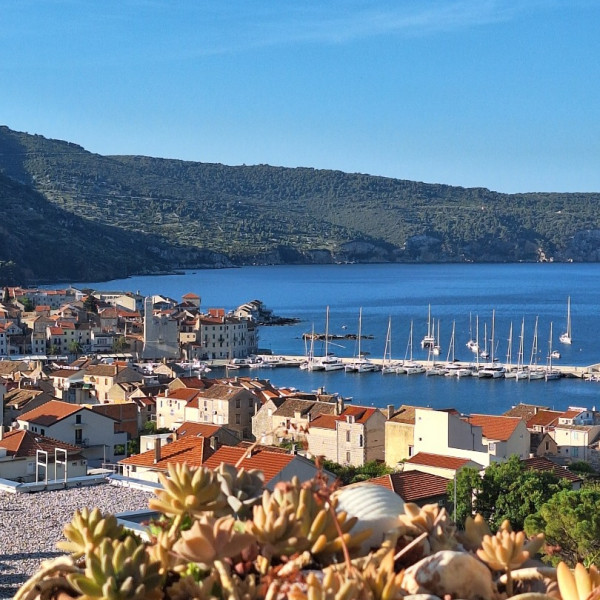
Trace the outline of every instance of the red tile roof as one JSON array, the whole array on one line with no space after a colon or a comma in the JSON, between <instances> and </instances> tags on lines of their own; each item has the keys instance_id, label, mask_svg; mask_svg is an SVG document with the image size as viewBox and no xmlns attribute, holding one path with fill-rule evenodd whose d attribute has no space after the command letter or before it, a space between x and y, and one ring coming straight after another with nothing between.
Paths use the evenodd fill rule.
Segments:
<instances>
[{"instance_id":1,"label":"red tile roof","mask_svg":"<svg viewBox=\"0 0 600 600\"><path fill-rule=\"evenodd\" d=\"M200 423L185 421L176 431L178 438L190 435L198 437L199 436L209 438L217 433L221 426L217 425Z\"/></svg>"},{"instance_id":2,"label":"red tile roof","mask_svg":"<svg viewBox=\"0 0 600 600\"><path fill-rule=\"evenodd\" d=\"M470 424L481 427L483 436L490 440L507 441L511 436L517 427L523 420L517 417L511 417L484 415L472 415L466 419Z\"/></svg>"},{"instance_id":3,"label":"red tile roof","mask_svg":"<svg viewBox=\"0 0 600 600\"><path fill-rule=\"evenodd\" d=\"M238 465L246 470L257 469L264 473L265 483L267 483L276 476L291 462L296 458L295 455L258 449L251 451L240 447L222 446L203 464L212 469L216 468L222 463L233 465Z\"/></svg>"},{"instance_id":4,"label":"red tile roof","mask_svg":"<svg viewBox=\"0 0 600 600\"><path fill-rule=\"evenodd\" d=\"M340 415L330 414L320 414L310 421L310 427L315 428L336 429L336 422L345 422L349 416L354 418L354 422L360 424L367 423L368 419L379 409L353 405L346 407Z\"/></svg>"},{"instance_id":5,"label":"red tile roof","mask_svg":"<svg viewBox=\"0 0 600 600\"><path fill-rule=\"evenodd\" d=\"M367 482L386 487L392 490L405 500L410 502L421 501L437 498L446 495L449 479L436 475L415 470L410 471L398 472L371 479Z\"/></svg>"},{"instance_id":6,"label":"red tile roof","mask_svg":"<svg viewBox=\"0 0 600 600\"><path fill-rule=\"evenodd\" d=\"M339 419L336 415L324 414L320 414L312 420L309 424L309 428L316 428L329 429L336 430L336 424Z\"/></svg>"},{"instance_id":7,"label":"red tile roof","mask_svg":"<svg viewBox=\"0 0 600 600\"><path fill-rule=\"evenodd\" d=\"M551 471L560 479L566 479L572 482L581 482L582 480L580 477L566 468L556 464L546 457L533 457L531 458L522 460L522 463L529 469L544 471Z\"/></svg>"},{"instance_id":8,"label":"red tile roof","mask_svg":"<svg viewBox=\"0 0 600 600\"><path fill-rule=\"evenodd\" d=\"M407 460L406 462L410 464L424 465L433 467L456 470L466 465L471 462L469 459L464 458L443 456L429 453L420 452Z\"/></svg>"},{"instance_id":9,"label":"red tile roof","mask_svg":"<svg viewBox=\"0 0 600 600\"><path fill-rule=\"evenodd\" d=\"M18 420L26 421L42 425L49 426L73 414L83 410L90 410L80 405L76 405L57 400L50 400L42 405L27 412L19 416Z\"/></svg>"},{"instance_id":10,"label":"red tile roof","mask_svg":"<svg viewBox=\"0 0 600 600\"><path fill-rule=\"evenodd\" d=\"M164 398L168 400L171 399L182 401L189 402L195 399L200 394L200 390L197 389L184 387L185 388L178 388L174 390L168 392L168 397L165 393ZM158 397L163 397L163 394Z\"/></svg>"},{"instance_id":11,"label":"red tile roof","mask_svg":"<svg viewBox=\"0 0 600 600\"><path fill-rule=\"evenodd\" d=\"M203 464L213 451L210 447L210 442L207 438L192 436L186 436L167 444L161 445L160 455L161 457L159 461L155 463L155 449L123 459L118 463L126 465L132 465L166 471L169 463L185 463L192 468L197 468Z\"/></svg>"},{"instance_id":12,"label":"red tile roof","mask_svg":"<svg viewBox=\"0 0 600 600\"><path fill-rule=\"evenodd\" d=\"M582 409L575 409L571 408L561 414L559 418L566 419L572 419L576 417L582 413L582 412L586 412Z\"/></svg>"},{"instance_id":13,"label":"red tile roof","mask_svg":"<svg viewBox=\"0 0 600 600\"><path fill-rule=\"evenodd\" d=\"M530 428L537 426L547 427L558 422L558 418L563 414L559 411L545 410L540 410L537 414L533 415L527 422L527 427Z\"/></svg>"},{"instance_id":14,"label":"red tile roof","mask_svg":"<svg viewBox=\"0 0 600 600\"><path fill-rule=\"evenodd\" d=\"M192 377L185 376L181 376L176 379L184 384L186 388L203 389L207 387L207 383L202 379L196 376L190 376Z\"/></svg>"},{"instance_id":15,"label":"red tile roof","mask_svg":"<svg viewBox=\"0 0 600 600\"><path fill-rule=\"evenodd\" d=\"M0 448L7 449L7 455L16 457L35 456L37 450L43 450L53 454L55 448L66 450L70 455L80 452L80 448L55 439L35 434L27 430L13 430L4 434L3 438L0 442Z\"/></svg>"}]
</instances>

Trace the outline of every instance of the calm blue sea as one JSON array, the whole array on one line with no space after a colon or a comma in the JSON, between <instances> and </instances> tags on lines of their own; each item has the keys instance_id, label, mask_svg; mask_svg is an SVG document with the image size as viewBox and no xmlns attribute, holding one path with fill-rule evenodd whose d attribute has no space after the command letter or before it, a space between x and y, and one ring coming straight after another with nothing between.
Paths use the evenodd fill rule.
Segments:
<instances>
[{"instance_id":1,"label":"calm blue sea","mask_svg":"<svg viewBox=\"0 0 600 600\"><path fill-rule=\"evenodd\" d=\"M429 305L432 318L440 322L441 358L446 358L453 320L455 324L455 357L461 360L470 360L472 355L465 345L479 318L479 341L483 347L484 329L491 335L492 314L495 310L495 354L501 361L506 358L509 327L513 322L513 355L516 359L521 320L525 318L525 361L530 361L535 321L538 317L538 363L545 364L548 351L550 323L554 325L554 346L562 355L559 364L586 365L600 363L600 264L420 265L335 265L247 267L236 269L189 271L182 275L140 277L104 282L73 283L77 287L90 287L106 290L133 290L146 295L163 294L178 299L191 291L201 296L203 307L224 307L229 310L249 300L260 299L278 315L301 318L298 325L260 328L260 346L278 354L305 354L302 332L324 332L326 307L330 307L330 334L357 333L359 308L362 307L362 333L373 336L373 340L363 340L361 350L375 357L383 356L389 316L392 320L392 354L395 359L404 358L412 320L414 332L413 354L416 359L427 359L419 343L427 330ZM521 402L541 404L556 408L599 405L600 385L576 380L517 382L513 380L490 380L416 376L307 372L296 369L251 370L251 375L270 379L273 383L311 391L320 387L353 398L356 403L379 406L409 404L437 407L454 407L466 413L483 412L498 414ZM572 346L558 344L558 336L565 330L568 296L571 296ZM330 350L341 356L354 356L356 342L343 340L331 345Z\"/></svg>"}]
</instances>

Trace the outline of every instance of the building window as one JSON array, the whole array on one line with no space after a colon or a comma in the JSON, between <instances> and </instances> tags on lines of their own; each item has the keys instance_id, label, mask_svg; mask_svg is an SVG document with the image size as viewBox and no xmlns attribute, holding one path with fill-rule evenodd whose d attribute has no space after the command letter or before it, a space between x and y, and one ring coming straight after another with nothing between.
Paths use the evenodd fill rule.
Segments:
<instances>
[{"instance_id":1,"label":"building window","mask_svg":"<svg viewBox=\"0 0 600 600\"><path fill-rule=\"evenodd\" d=\"M347 431L346 432L346 441L348 444L351 440L351 434L349 430Z\"/></svg>"},{"instance_id":2,"label":"building window","mask_svg":"<svg viewBox=\"0 0 600 600\"><path fill-rule=\"evenodd\" d=\"M81 422L81 415L79 414L75 416L75 420L76 424L81 424L82 420Z\"/></svg>"},{"instance_id":3,"label":"building window","mask_svg":"<svg viewBox=\"0 0 600 600\"><path fill-rule=\"evenodd\" d=\"M414 448L414 446L410 445L408 447L408 455L409 457L413 456Z\"/></svg>"},{"instance_id":4,"label":"building window","mask_svg":"<svg viewBox=\"0 0 600 600\"><path fill-rule=\"evenodd\" d=\"M43 437L45 434L45 429L41 428L40 432Z\"/></svg>"},{"instance_id":5,"label":"building window","mask_svg":"<svg viewBox=\"0 0 600 600\"><path fill-rule=\"evenodd\" d=\"M359 447L361 447L362 448L364 444L364 439L362 434L360 434L359 437Z\"/></svg>"},{"instance_id":6,"label":"building window","mask_svg":"<svg viewBox=\"0 0 600 600\"><path fill-rule=\"evenodd\" d=\"M235 408L237 409L241 408L241 401L238 397L235 402Z\"/></svg>"},{"instance_id":7,"label":"building window","mask_svg":"<svg viewBox=\"0 0 600 600\"><path fill-rule=\"evenodd\" d=\"M346 463L348 463L348 465L351 461L351 454L350 452L346 452Z\"/></svg>"},{"instance_id":8,"label":"building window","mask_svg":"<svg viewBox=\"0 0 600 600\"><path fill-rule=\"evenodd\" d=\"M81 444L83 439L82 436L82 429L76 429L75 432L75 443L77 444Z\"/></svg>"},{"instance_id":9,"label":"building window","mask_svg":"<svg viewBox=\"0 0 600 600\"><path fill-rule=\"evenodd\" d=\"M240 414L236 414L235 417L235 423L237 424L241 424L241 418Z\"/></svg>"}]
</instances>

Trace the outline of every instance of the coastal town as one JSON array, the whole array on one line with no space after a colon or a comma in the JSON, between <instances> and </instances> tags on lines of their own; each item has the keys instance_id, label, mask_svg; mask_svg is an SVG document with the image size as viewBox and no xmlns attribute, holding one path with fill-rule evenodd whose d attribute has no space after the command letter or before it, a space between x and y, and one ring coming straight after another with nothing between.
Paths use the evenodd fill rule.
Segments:
<instances>
[{"instance_id":1,"label":"coastal town","mask_svg":"<svg viewBox=\"0 0 600 600\"><path fill-rule=\"evenodd\" d=\"M249 302L228 313L222 308L203 310L200 297L190 292L178 300L162 296L145 297L131 292L83 292L74 288L58 290L6 288L0 310L0 387L3 410L0 446L0 478L24 485L83 476L91 469L105 469L126 478L154 481L172 460L213 465L245 459L255 468L269 468L273 483L297 471L309 478L314 470L311 461L318 456L342 465L360 466L373 461L383 463L405 478L410 471L427 474L428 486L435 480L436 495L444 497L447 481L465 464L483 469L514 454L523 460L542 459L562 468L574 461L587 461L595 468L600 465L600 413L583 406L559 412L543 406L519 405L503 415L463 415L452 407L438 411L420 406L361 406L335 392L276 387L267 378L240 376L237 367L258 351L258 323L273 315L258 301ZM414 473L411 478L417 488L422 486Z\"/></svg>"},{"instance_id":2,"label":"coastal town","mask_svg":"<svg viewBox=\"0 0 600 600\"><path fill-rule=\"evenodd\" d=\"M545 406L519 404L505 414L463 414L451 407L441 410L410 404L382 408L360 405L337 393L275 386L267 379L240 374L239 365L257 361L259 324L275 317L257 299L227 313L223 308L203 309L199 295L189 293L178 300L159 295L148 297L129 292L5 288L0 310L0 415L0 498L9 505L19 505L21 498L59 494L62 512L87 489L111 489L115 510L145 509L150 494L174 465L215 469L224 464L263 471L267 490L296 476L301 482L315 477L321 468L317 458L358 469L372 463L387 467L388 472L369 481L390 490L409 503L449 505L448 486L462 469L470 467L482 473L490 466L517 456L528 469L550 471L578 490L583 480L566 467L584 461L594 469L600 468L600 413L582 406L558 412ZM20 568L33 573L38 563L17 552ZM49 553L60 536L60 527L46 543ZM84 502L104 502L102 492L96 492ZM268 354L259 359L268 363Z\"/></svg>"}]
</instances>

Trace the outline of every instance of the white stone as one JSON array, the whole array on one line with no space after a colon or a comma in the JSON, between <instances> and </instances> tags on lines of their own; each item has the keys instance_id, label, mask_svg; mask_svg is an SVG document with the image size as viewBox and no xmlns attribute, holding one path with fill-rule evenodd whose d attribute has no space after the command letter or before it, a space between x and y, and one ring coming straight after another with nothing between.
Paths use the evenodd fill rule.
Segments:
<instances>
[{"instance_id":1,"label":"white stone","mask_svg":"<svg viewBox=\"0 0 600 600\"><path fill-rule=\"evenodd\" d=\"M335 497L338 501L337 512L343 511L347 512L349 518L356 516L359 520L351 531L358 532L368 529L372 530L371 536L362 544L361 551L364 555L372 548L377 548L381 545L386 533L398 526L398 516L404 513L404 502L400 496L387 488L373 484L366 483L348 486L336 492Z\"/></svg>"},{"instance_id":2,"label":"white stone","mask_svg":"<svg viewBox=\"0 0 600 600\"><path fill-rule=\"evenodd\" d=\"M442 551L425 558L408 568L405 572L402 587L410 594L431 594L443 597L448 594L455 598L459 598L467 600L487 600L492 598L494 589L491 572L487 567L472 555L464 552L448 551Z\"/></svg>"}]
</instances>

